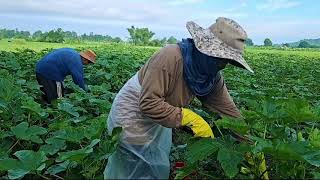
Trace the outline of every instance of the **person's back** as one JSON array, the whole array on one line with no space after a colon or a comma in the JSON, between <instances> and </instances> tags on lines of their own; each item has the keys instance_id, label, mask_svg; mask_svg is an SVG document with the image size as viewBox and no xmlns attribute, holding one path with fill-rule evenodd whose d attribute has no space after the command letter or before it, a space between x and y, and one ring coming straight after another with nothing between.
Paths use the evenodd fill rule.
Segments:
<instances>
[{"instance_id":1,"label":"person's back","mask_svg":"<svg viewBox=\"0 0 320 180\"><path fill-rule=\"evenodd\" d=\"M65 79L65 77L71 73L72 69L78 67L79 69L83 69L83 67L80 54L76 51L74 49L68 48L62 48L60 49L54 50L54 51L48 54L39 61L36 66L36 72L42 75L48 79L56 81L61 82Z\"/></svg>"},{"instance_id":2,"label":"person's back","mask_svg":"<svg viewBox=\"0 0 320 180\"><path fill-rule=\"evenodd\" d=\"M95 63L96 58L96 54L91 50L81 51L80 53L73 49L69 48L63 48L52 51L41 59L36 65L36 77L38 82L41 87L40 88L43 93L43 98L46 102L50 104L52 100L56 99L63 96L64 92L63 82L67 75L71 75L74 83L84 90L86 90L85 86L83 65L86 65L91 63Z\"/></svg>"}]
</instances>

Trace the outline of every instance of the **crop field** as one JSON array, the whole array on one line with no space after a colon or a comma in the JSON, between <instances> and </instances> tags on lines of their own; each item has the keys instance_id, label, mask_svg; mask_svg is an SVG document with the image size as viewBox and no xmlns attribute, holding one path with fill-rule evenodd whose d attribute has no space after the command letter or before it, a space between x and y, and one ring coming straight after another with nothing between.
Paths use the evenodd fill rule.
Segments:
<instances>
[{"instance_id":1,"label":"crop field","mask_svg":"<svg viewBox=\"0 0 320 180\"><path fill-rule=\"evenodd\" d=\"M39 42L27 41L24 39L1 39L0 42L0 50L7 51L16 51L20 49L25 49L27 48L38 52L44 49L49 48L58 48L69 47L73 48L80 47L87 47L98 46L104 43L96 42L91 42L71 43L59 43Z\"/></svg>"},{"instance_id":2,"label":"crop field","mask_svg":"<svg viewBox=\"0 0 320 180\"><path fill-rule=\"evenodd\" d=\"M170 159L172 166L171 178L221 178L254 179L264 177L267 173L270 179L300 178L305 179L320 179L320 51L314 50L298 50L290 49L286 50L247 48L245 57L255 73L253 74L229 65L223 72L228 89L234 100L241 111L243 118L239 119L224 118L213 121L215 114L201 108L201 104L196 98L190 107L207 120L214 130L215 139L199 139L180 129L176 129L174 133L174 143ZM85 92L72 83L71 79L65 80L65 86L72 88L73 92L56 101L50 106L43 105L40 99L41 95L35 76L35 63L51 49L36 50L24 49L13 51L0 51L0 178L19 179L19 178L46 179L103 179L103 171L110 155L116 150L121 129L115 129L110 135L106 129L106 121L113 99L122 86L148 59L159 48L153 48L111 44L92 47L98 56L97 63L91 66L85 67L85 80L90 92ZM179 170L174 167L175 163L183 161L186 166ZM266 161L267 172L260 172L260 163ZM245 139L240 140L234 136L234 132L243 135Z\"/></svg>"}]
</instances>

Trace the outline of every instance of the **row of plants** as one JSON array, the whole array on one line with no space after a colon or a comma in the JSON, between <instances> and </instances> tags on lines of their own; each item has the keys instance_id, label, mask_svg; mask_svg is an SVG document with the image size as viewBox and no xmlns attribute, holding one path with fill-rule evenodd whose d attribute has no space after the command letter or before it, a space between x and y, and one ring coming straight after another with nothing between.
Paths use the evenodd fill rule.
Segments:
<instances>
[{"instance_id":1,"label":"row of plants","mask_svg":"<svg viewBox=\"0 0 320 180\"><path fill-rule=\"evenodd\" d=\"M103 179L102 173L109 157L116 149L121 129L116 129L112 132L106 132L106 121L114 96L128 77L138 70L141 63L146 59L141 59L140 63L135 59L146 58L153 50L149 48L130 51L128 46L120 46L116 48L110 46L103 48L93 48L98 54L98 63L85 69L86 82L90 92L86 92L74 85L70 77L65 82L65 86L74 90L64 98L58 100L49 106L43 104L41 98L41 92L35 77L35 63L43 56L51 50L47 49L38 53L28 49L15 52L0 52L0 122L0 177L12 179L24 178L65 179L77 179L81 178L92 179Z\"/></svg>"},{"instance_id":2,"label":"row of plants","mask_svg":"<svg viewBox=\"0 0 320 180\"><path fill-rule=\"evenodd\" d=\"M245 56L254 70L254 75L234 67L228 67L223 73L230 92L241 111L243 118L235 119L224 117L220 120L215 119L216 115L203 108L199 102L193 103L191 107L208 121L214 130L215 139L193 139L190 134L186 134L176 142L175 151L180 153L174 154L173 162L181 160L187 165L177 173L176 178L190 177L200 179L204 178L217 179L221 178L254 179L262 178L283 179L294 178L305 179L320 179L320 173L320 93L320 74L319 70L320 64L320 53L311 53L300 51L275 51L248 49Z\"/></svg>"},{"instance_id":3,"label":"row of plants","mask_svg":"<svg viewBox=\"0 0 320 180\"><path fill-rule=\"evenodd\" d=\"M200 178L254 178L265 177L266 172L260 172L259 168L261 161L265 160L267 172L270 178L284 178L288 177L311 178L319 178L320 153L319 144L320 140L319 123L320 71L320 53L314 52L310 54L302 51L290 53L286 52L248 49L245 56L256 74L250 74L238 68L228 66L224 72L224 76L230 92L243 115L243 119L235 119L223 118L217 121L213 120L214 114L203 109L200 102L195 99L192 108L205 118L213 127L216 139L197 139L186 133L177 130L174 136L174 145L172 149L171 162L184 161L187 166L179 171L173 171L172 177L180 178L192 174L197 169L195 177ZM41 93L35 78L34 68L37 61L50 50L49 49L38 52L30 50L22 50L15 52L0 52L0 166L0 177L14 179L25 177L30 178L61 179L68 178L74 179L85 178L90 179L103 178L102 173L109 157L116 148L121 129L117 129L113 132L106 132L106 120L114 97L123 85L158 48L152 48L110 44L92 48L98 56L97 63L86 67L85 72L85 79L89 92L83 91L73 84L70 78L66 80L65 86L72 88L73 92L58 100L50 106L43 105L41 101ZM233 136L236 132L244 137L241 141Z\"/></svg>"}]
</instances>

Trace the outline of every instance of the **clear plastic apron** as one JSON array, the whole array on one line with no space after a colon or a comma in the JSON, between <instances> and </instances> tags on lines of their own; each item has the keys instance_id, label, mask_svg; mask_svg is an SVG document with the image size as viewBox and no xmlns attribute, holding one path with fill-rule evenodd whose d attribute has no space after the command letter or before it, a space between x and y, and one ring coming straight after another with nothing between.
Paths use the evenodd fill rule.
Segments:
<instances>
[{"instance_id":1,"label":"clear plastic apron","mask_svg":"<svg viewBox=\"0 0 320 180\"><path fill-rule=\"evenodd\" d=\"M108 163L103 174L105 179L168 179L170 170L169 155L172 142L172 128L167 128L156 123L151 119L142 114L139 108L139 99L141 90L141 86L138 79L138 75L136 74L124 85L115 98L107 122L108 128L108 132L111 132L114 127L123 127L119 147L115 153L108 159Z\"/></svg>"}]
</instances>

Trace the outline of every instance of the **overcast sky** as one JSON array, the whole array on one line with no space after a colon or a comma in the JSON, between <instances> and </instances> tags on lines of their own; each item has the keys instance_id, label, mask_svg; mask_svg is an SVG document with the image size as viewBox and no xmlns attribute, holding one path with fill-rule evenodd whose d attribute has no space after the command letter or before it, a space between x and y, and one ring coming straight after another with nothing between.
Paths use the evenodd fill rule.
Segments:
<instances>
[{"instance_id":1,"label":"overcast sky","mask_svg":"<svg viewBox=\"0 0 320 180\"><path fill-rule=\"evenodd\" d=\"M132 25L139 27L147 27L156 33L156 37L161 38L173 35L179 39L190 36L185 27L186 22L192 20L205 28L214 22L217 17L222 16L234 19L246 30L249 36L253 40L255 44L261 44L267 36L275 43L279 43L296 41L307 38L320 38L320 1L316 0L169 0L118 0L114 1L108 0L0 0L0 28L4 28L26 30L33 32L37 30L47 31L56 28L60 27L65 30L75 31L78 33L93 33L116 36L123 38L129 37L126 28Z\"/></svg>"}]
</instances>

